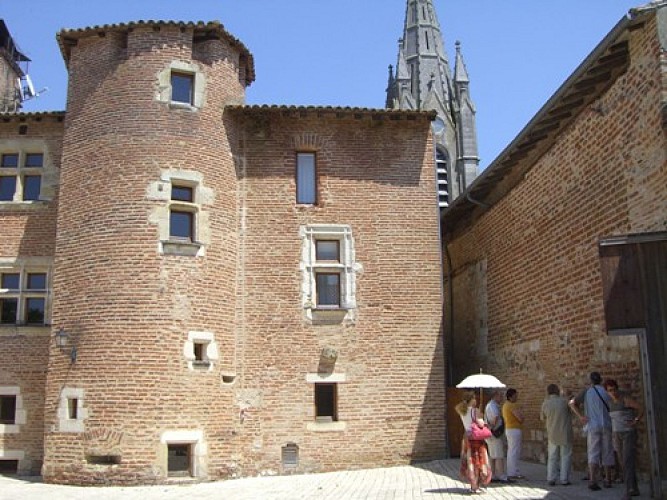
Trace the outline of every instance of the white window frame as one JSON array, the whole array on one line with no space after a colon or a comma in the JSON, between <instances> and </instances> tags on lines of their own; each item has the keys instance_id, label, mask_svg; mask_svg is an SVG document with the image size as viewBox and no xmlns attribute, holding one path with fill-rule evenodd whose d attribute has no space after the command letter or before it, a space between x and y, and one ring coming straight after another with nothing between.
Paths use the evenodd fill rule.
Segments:
<instances>
[{"instance_id":1,"label":"white window frame","mask_svg":"<svg viewBox=\"0 0 667 500\"><path fill-rule=\"evenodd\" d=\"M183 355L187 362L189 370L199 370L211 372L215 364L219 359L219 355L218 346L215 340L215 336L212 332L198 331L189 331L187 340L184 345L183 350ZM200 361L196 360L195 352L194 348L195 344L203 344L203 359Z\"/></svg>"},{"instance_id":2,"label":"white window frame","mask_svg":"<svg viewBox=\"0 0 667 500\"><path fill-rule=\"evenodd\" d=\"M312 316L313 311L327 310L332 311L346 311L350 312L356 309L356 272L360 271L360 266L355 260L354 240L352 236L352 230L349 225L331 224L303 225L300 230L302 242L302 258L301 262L302 280L302 305L307 315ZM316 274L328 272L340 274L340 307L318 307L316 295L317 291ZM340 261L317 261L316 256L316 244L318 240L339 241Z\"/></svg>"},{"instance_id":3,"label":"white window frame","mask_svg":"<svg viewBox=\"0 0 667 500\"><path fill-rule=\"evenodd\" d=\"M175 255L197 257L204 257L206 246L210 243L211 233L209 219L209 213L204 209L204 205L211 205L214 199L214 193L212 189L204 186L202 174L193 170L163 170L159 180L149 184L147 192L147 199L157 202L149 216L151 222L158 226L158 254L163 255ZM194 236L193 241L177 238L171 238L170 233L170 221L172 208L183 211L189 211L193 213ZM172 199L172 186L189 187L193 189L193 202L186 202Z\"/></svg>"},{"instance_id":4,"label":"white window frame","mask_svg":"<svg viewBox=\"0 0 667 500\"><path fill-rule=\"evenodd\" d=\"M52 270L50 265L45 263L45 259L24 259L20 260L0 261L0 299L17 299L17 314L15 323L0 323L0 328L5 327L45 327L50 325L51 309L51 288ZM44 300L44 317L42 323L34 323L30 324L27 322L26 299L31 298L40 298ZM27 289L29 274L46 274L46 289ZM9 289L1 288L2 283L1 278L1 274L19 274L19 289Z\"/></svg>"},{"instance_id":5,"label":"white window frame","mask_svg":"<svg viewBox=\"0 0 667 500\"><path fill-rule=\"evenodd\" d=\"M338 416L338 420L332 421L327 421L317 420L315 413L315 387L312 387L313 401L311 421L307 423L307 430L314 432L341 432L347 430L347 423L341 419L339 408L340 394L340 384L348 382L345 373L335 373L324 375L317 373L308 373L306 376L306 382L313 385L320 384L325 384L336 385L336 390L337 394L335 403L336 405L336 412Z\"/></svg>"},{"instance_id":6,"label":"white window frame","mask_svg":"<svg viewBox=\"0 0 667 500\"><path fill-rule=\"evenodd\" d=\"M27 413L23 405L23 397L21 393L21 388L18 386L0 386L0 395L5 396L16 396L15 411L15 419L13 424L0 424L0 435L5 434L15 434L20 432L21 426L26 424L27 420Z\"/></svg>"},{"instance_id":7,"label":"white window frame","mask_svg":"<svg viewBox=\"0 0 667 500\"><path fill-rule=\"evenodd\" d=\"M158 73L157 80L157 89L155 95L155 99L160 102L167 104L172 109L176 109L196 111L202 108L205 104L206 75L198 65L190 62L176 60L171 62L168 66ZM188 75L192 75L193 82L192 95L192 102L190 103L172 100L172 86L171 79L173 73Z\"/></svg>"},{"instance_id":8,"label":"white window frame","mask_svg":"<svg viewBox=\"0 0 667 500\"><path fill-rule=\"evenodd\" d=\"M68 387L62 389L60 394L59 405L57 411L58 423L60 432L77 433L81 433L85 431L85 421L88 417L88 411L86 407L84 398L85 392L83 388L74 388ZM70 418L69 403L71 399L77 399L77 417L74 419Z\"/></svg>"}]
</instances>

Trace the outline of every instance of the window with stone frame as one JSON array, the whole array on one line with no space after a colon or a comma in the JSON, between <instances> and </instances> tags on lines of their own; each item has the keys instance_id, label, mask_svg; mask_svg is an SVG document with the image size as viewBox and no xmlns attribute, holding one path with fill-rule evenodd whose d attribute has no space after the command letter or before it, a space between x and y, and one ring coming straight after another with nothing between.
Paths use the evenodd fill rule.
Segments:
<instances>
[{"instance_id":1,"label":"window with stone frame","mask_svg":"<svg viewBox=\"0 0 667 500\"><path fill-rule=\"evenodd\" d=\"M0 395L0 424L16 424L16 410L17 396L13 394L9 395Z\"/></svg>"},{"instance_id":2,"label":"window with stone frame","mask_svg":"<svg viewBox=\"0 0 667 500\"><path fill-rule=\"evenodd\" d=\"M196 190L195 186L182 184L174 180L171 186L170 218L169 221L169 236L170 240L186 242L193 242L197 241L196 234L196 217L198 208L195 202L195 198Z\"/></svg>"},{"instance_id":3,"label":"window with stone frame","mask_svg":"<svg viewBox=\"0 0 667 500\"><path fill-rule=\"evenodd\" d=\"M40 198L42 179L42 172L44 164L44 158L43 153L18 151L16 152L8 152L0 154L0 202L19 202L38 201Z\"/></svg>"},{"instance_id":4,"label":"window with stone frame","mask_svg":"<svg viewBox=\"0 0 667 500\"><path fill-rule=\"evenodd\" d=\"M21 432L21 427L27 423L27 413L24 404L20 386L0 386L0 435L7 434L16 434Z\"/></svg>"},{"instance_id":5,"label":"window with stone frame","mask_svg":"<svg viewBox=\"0 0 667 500\"><path fill-rule=\"evenodd\" d=\"M0 325L17 325L40 326L47 324L48 275L48 271L44 269L33 269L29 267L0 267Z\"/></svg>"},{"instance_id":6,"label":"window with stone frame","mask_svg":"<svg viewBox=\"0 0 667 500\"><path fill-rule=\"evenodd\" d=\"M303 272L302 289L303 305L305 309L326 310L343 310L356 308L354 243L350 226L346 225L309 225L302 227L302 268Z\"/></svg>"}]
</instances>

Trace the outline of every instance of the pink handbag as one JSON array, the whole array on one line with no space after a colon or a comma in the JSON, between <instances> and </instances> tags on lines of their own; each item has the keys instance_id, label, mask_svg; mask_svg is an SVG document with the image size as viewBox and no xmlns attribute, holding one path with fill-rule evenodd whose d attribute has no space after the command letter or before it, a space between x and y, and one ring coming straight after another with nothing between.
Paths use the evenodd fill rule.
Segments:
<instances>
[{"instance_id":1,"label":"pink handbag","mask_svg":"<svg viewBox=\"0 0 667 500\"><path fill-rule=\"evenodd\" d=\"M489 427L485 425L481 426L477 423L476 414L473 408L472 413L472 420L471 429L469 435L469 439L477 441L482 441L491 437L492 437L492 433Z\"/></svg>"}]
</instances>

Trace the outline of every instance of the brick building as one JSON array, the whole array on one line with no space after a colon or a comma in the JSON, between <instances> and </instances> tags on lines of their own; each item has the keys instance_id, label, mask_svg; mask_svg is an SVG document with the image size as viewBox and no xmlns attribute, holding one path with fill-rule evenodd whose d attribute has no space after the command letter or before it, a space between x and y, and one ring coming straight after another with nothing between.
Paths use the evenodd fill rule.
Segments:
<instances>
[{"instance_id":1,"label":"brick building","mask_svg":"<svg viewBox=\"0 0 667 500\"><path fill-rule=\"evenodd\" d=\"M253 474L303 472L397 464L444 454L444 360L441 330L442 294L438 206L430 127L436 113L425 111L243 105L245 89L254 79L254 61L248 49L218 24L150 21L62 31L57 37L70 76L66 113L7 113L0 119L0 311L0 404L0 467L4 472L41 473L46 481L81 484L158 482L173 477L219 478Z\"/></svg>"},{"instance_id":2,"label":"brick building","mask_svg":"<svg viewBox=\"0 0 667 500\"><path fill-rule=\"evenodd\" d=\"M661 424L667 417L665 402L667 315L667 60L667 2L661 1L634 10L619 22L506 149L443 215L445 267L445 291L448 386L483 368L519 391L519 401L527 415L523 440L524 458L546 461L546 435L538 414L548 383L556 383L571 396L583 388L592 369L619 380L620 386L646 405L648 417L641 427L641 462L643 473L653 475L654 492L667 491L667 434ZM584 438L577 434L575 461L581 468L586 462Z\"/></svg>"}]
</instances>

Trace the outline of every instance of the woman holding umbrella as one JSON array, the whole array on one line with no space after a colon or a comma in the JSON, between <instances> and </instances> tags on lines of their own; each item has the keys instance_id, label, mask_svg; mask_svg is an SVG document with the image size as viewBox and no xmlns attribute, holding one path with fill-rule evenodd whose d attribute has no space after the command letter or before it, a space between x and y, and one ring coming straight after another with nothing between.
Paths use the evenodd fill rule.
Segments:
<instances>
[{"instance_id":1,"label":"woman holding umbrella","mask_svg":"<svg viewBox=\"0 0 667 500\"><path fill-rule=\"evenodd\" d=\"M461 402L457 404L455 408L462 421L465 432L462 442L461 451L461 464L460 471L461 479L470 483L470 493L480 493L480 486L486 486L491 480L491 473L486 446L484 440L477 440L472 438L472 429L473 425L484 425L481 414L478 414L477 407L477 401L474 392L467 392L464 396Z\"/></svg>"}]
</instances>

